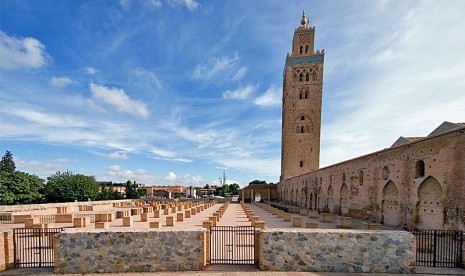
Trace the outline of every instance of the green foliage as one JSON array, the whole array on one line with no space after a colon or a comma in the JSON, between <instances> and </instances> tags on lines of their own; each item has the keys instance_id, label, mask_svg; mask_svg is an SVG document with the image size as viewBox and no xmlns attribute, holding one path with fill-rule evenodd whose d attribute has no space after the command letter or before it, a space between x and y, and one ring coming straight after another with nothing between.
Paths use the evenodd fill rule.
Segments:
<instances>
[{"instance_id":1,"label":"green foliage","mask_svg":"<svg viewBox=\"0 0 465 276\"><path fill-rule=\"evenodd\" d=\"M126 198L129 199L137 199L142 197L146 195L147 193L148 192L144 189L138 189L137 186L136 182L131 182L129 179L126 183Z\"/></svg>"},{"instance_id":2,"label":"green foliage","mask_svg":"<svg viewBox=\"0 0 465 276\"><path fill-rule=\"evenodd\" d=\"M47 202L63 202L80 201L95 200L98 196L98 186L94 177L80 174L74 174L70 171L62 172L59 171L47 178L47 182L45 186L44 193Z\"/></svg>"},{"instance_id":3,"label":"green foliage","mask_svg":"<svg viewBox=\"0 0 465 276\"><path fill-rule=\"evenodd\" d=\"M251 185L266 185L267 183L266 181L256 180L253 181L248 184Z\"/></svg>"},{"instance_id":4,"label":"green foliage","mask_svg":"<svg viewBox=\"0 0 465 276\"><path fill-rule=\"evenodd\" d=\"M11 152L7 150L2 158L0 165L0 172L3 172L14 173L16 169L15 163L13 159L13 156Z\"/></svg>"},{"instance_id":5,"label":"green foliage","mask_svg":"<svg viewBox=\"0 0 465 276\"><path fill-rule=\"evenodd\" d=\"M230 184L228 188L229 190L229 194L230 192L231 196L234 196L239 194L240 186L236 183L232 183L234 184Z\"/></svg>"},{"instance_id":6,"label":"green foliage","mask_svg":"<svg viewBox=\"0 0 465 276\"><path fill-rule=\"evenodd\" d=\"M7 150L5 154L2 158L0 166L0 205L21 204L39 203L42 202L41 192L43 188L43 180L36 176L25 173L26 172L16 171L16 168L12 153Z\"/></svg>"},{"instance_id":7,"label":"green foliage","mask_svg":"<svg viewBox=\"0 0 465 276\"><path fill-rule=\"evenodd\" d=\"M111 187L102 187L102 188L98 195L97 199L100 200L116 200L121 199L124 197L120 193L113 188L113 186L109 186Z\"/></svg>"}]
</instances>

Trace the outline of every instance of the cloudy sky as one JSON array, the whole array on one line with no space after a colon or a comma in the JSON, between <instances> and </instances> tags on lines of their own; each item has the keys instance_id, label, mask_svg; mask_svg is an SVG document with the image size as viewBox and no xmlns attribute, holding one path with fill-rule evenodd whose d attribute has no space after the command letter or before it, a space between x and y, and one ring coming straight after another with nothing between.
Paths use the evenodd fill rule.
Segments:
<instances>
[{"instance_id":1,"label":"cloudy sky","mask_svg":"<svg viewBox=\"0 0 465 276\"><path fill-rule=\"evenodd\" d=\"M12 151L18 169L46 178L52 173L65 170L92 175L102 181L119 181L134 180L143 184L194 185L217 184L225 169L228 182L236 182L243 186L255 179L278 182L280 173L281 109L282 77L286 53L290 51L294 29L299 25L303 8L307 11L311 24L316 26L316 49L325 49L321 167L388 147L400 136L425 136L443 121L465 122L465 1L419 1L323 0L319 1L275 0L261 1L239 0L206 1L200 0L54 1L9 0L0 2L0 151Z\"/></svg>"}]
</instances>

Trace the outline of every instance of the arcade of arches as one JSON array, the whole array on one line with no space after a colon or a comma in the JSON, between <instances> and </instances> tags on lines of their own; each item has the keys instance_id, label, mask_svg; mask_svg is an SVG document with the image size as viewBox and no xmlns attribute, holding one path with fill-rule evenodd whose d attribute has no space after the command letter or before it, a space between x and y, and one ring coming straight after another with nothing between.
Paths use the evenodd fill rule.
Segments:
<instances>
[{"instance_id":1,"label":"arcade of arches","mask_svg":"<svg viewBox=\"0 0 465 276\"><path fill-rule=\"evenodd\" d=\"M395 227L404 228L465 230L465 127L458 128L421 139L400 144L396 143L390 148L294 177L282 180L278 185L278 193L279 201L287 205L312 210L316 210L379 222Z\"/></svg>"}]
</instances>

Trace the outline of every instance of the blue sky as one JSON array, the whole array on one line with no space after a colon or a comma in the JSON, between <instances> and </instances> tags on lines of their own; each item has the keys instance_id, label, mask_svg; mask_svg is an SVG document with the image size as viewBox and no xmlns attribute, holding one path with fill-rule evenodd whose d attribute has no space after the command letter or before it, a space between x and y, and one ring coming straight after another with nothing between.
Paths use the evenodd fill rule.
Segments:
<instances>
[{"instance_id":1,"label":"blue sky","mask_svg":"<svg viewBox=\"0 0 465 276\"><path fill-rule=\"evenodd\" d=\"M225 169L229 184L234 181L242 186L255 179L278 182L280 173L281 108L282 77L286 53L290 51L294 28L299 26L303 8L316 28L316 49L325 49L321 167L388 147L400 136L425 136L443 121L465 122L465 13L465 1L330 1L258 1L242 0L204 1L200 0L50 1L5 0L0 2L0 151L12 150L18 169L45 177L59 170L94 175L100 181L122 181L131 180L150 185L194 185L217 184Z\"/></svg>"}]
</instances>

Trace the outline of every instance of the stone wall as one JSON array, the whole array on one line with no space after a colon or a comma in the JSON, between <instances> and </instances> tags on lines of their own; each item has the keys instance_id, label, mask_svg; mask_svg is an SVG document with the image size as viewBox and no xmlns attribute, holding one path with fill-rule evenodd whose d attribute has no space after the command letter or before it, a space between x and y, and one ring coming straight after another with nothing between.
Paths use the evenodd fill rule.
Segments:
<instances>
[{"instance_id":1,"label":"stone wall","mask_svg":"<svg viewBox=\"0 0 465 276\"><path fill-rule=\"evenodd\" d=\"M195 271L203 269L206 265L205 242L207 231L202 229L189 231L177 230L167 230L147 231L141 230L124 232L120 231L103 231L93 230L85 232L68 229L58 235L55 242L55 273L80 273L139 272L172 271Z\"/></svg>"},{"instance_id":2,"label":"stone wall","mask_svg":"<svg viewBox=\"0 0 465 276\"><path fill-rule=\"evenodd\" d=\"M415 262L415 240L413 234L402 231L364 231L320 229L316 230L308 229L304 230L280 229L269 229L261 232L259 240L260 270L283 271L346 272L389 273L412 273Z\"/></svg>"},{"instance_id":3,"label":"stone wall","mask_svg":"<svg viewBox=\"0 0 465 276\"><path fill-rule=\"evenodd\" d=\"M463 182L465 174L465 127L455 130L402 145L396 146L329 166L310 173L283 180L278 185L279 200L287 205L344 215L367 220L373 220L395 227L404 228L465 230L465 186Z\"/></svg>"}]
</instances>

